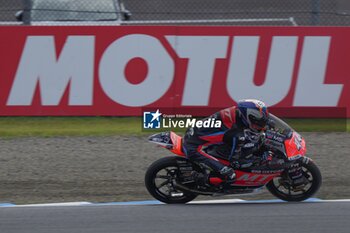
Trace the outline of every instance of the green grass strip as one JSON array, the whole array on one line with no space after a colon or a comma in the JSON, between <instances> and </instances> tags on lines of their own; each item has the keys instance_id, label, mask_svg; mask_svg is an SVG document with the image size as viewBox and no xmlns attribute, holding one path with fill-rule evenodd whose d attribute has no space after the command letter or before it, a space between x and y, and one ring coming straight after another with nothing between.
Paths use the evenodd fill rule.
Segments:
<instances>
[{"instance_id":1,"label":"green grass strip","mask_svg":"<svg viewBox=\"0 0 350 233\"><path fill-rule=\"evenodd\" d=\"M141 135L141 120L137 117L126 117L128 118L120 117L0 117L0 137L12 137L35 136L45 137L62 136L98 136L121 135Z\"/></svg>"},{"instance_id":2,"label":"green grass strip","mask_svg":"<svg viewBox=\"0 0 350 233\"><path fill-rule=\"evenodd\" d=\"M4 138L36 136L41 137L66 136L99 136L122 135L134 135L138 136L143 135L148 135L152 133L162 131L142 131L142 123L140 117L0 117L0 137ZM287 123L291 125L296 131L305 132L309 131L318 132L350 132L349 120L343 119L285 119ZM174 131L180 132L184 132L184 129ZM163 131L167 131L169 130L164 128Z\"/></svg>"},{"instance_id":3,"label":"green grass strip","mask_svg":"<svg viewBox=\"0 0 350 233\"><path fill-rule=\"evenodd\" d=\"M284 119L289 125L297 131L304 132L350 132L350 127L349 123L350 121L346 119Z\"/></svg>"}]
</instances>

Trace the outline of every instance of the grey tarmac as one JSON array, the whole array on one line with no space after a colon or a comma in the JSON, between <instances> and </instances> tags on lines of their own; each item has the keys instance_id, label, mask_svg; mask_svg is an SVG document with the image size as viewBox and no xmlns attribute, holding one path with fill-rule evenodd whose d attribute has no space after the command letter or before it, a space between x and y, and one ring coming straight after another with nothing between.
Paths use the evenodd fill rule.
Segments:
<instances>
[{"instance_id":1,"label":"grey tarmac","mask_svg":"<svg viewBox=\"0 0 350 233\"><path fill-rule=\"evenodd\" d=\"M349 216L350 212L350 202L335 202L331 203L288 203L254 204L224 204L178 205L122 206L68 207L54 207L34 208L28 207L20 208L16 207L0 208L0 232L13 233L60 233L64 232L75 233L116 233L120 232L127 233L141 232L146 233L210 233L214 232L227 233L257 233L296 233L327 233L331 232L342 233L348 233L350 226Z\"/></svg>"}]
</instances>

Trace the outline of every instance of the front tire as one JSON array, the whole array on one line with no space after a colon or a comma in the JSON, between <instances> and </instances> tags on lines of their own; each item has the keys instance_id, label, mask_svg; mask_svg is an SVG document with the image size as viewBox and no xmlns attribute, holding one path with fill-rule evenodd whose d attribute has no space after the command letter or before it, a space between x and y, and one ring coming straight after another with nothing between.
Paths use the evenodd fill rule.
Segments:
<instances>
[{"instance_id":1,"label":"front tire","mask_svg":"<svg viewBox=\"0 0 350 233\"><path fill-rule=\"evenodd\" d=\"M309 198L315 194L321 186L322 182L322 177L319 169L316 165L312 160L308 159L309 160L303 160L300 165L302 166L303 174L308 181L308 183L304 186L306 190L299 188L296 190L291 186L293 185L288 185L284 183L285 178L281 177L277 177L270 181L266 186L270 193L282 200L292 202L298 202L303 201Z\"/></svg>"},{"instance_id":2,"label":"front tire","mask_svg":"<svg viewBox=\"0 0 350 233\"><path fill-rule=\"evenodd\" d=\"M162 202L169 204L183 204L193 200L197 197L197 194L182 191L178 190L174 187L173 182L177 177L179 169L178 165L177 160L184 160L184 158L176 157L165 157L158 160L151 164L146 173L145 178L145 184L148 191L153 197Z\"/></svg>"}]
</instances>

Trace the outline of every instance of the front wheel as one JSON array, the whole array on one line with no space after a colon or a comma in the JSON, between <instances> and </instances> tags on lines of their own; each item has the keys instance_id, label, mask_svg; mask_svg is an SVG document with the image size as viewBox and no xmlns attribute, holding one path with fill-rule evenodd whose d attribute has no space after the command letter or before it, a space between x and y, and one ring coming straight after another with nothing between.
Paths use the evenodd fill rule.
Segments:
<instances>
[{"instance_id":1,"label":"front wheel","mask_svg":"<svg viewBox=\"0 0 350 233\"><path fill-rule=\"evenodd\" d=\"M294 201L296 202L305 200L311 197L317 192L321 185L322 181L322 177L320 171L316 165L312 160L308 159L309 160L303 160L300 164L302 170L302 174L305 181L304 183L298 186L293 186L287 176L283 176L277 177L270 181L266 186L270 193L277 197L277 198L281 199L285 201Z\"/></svg>"},{"instance_id":2,"label":"front wheel","mask_svg":"<svg viewBox=\"0 0 350 233\"><path fill-rule=\"evenodd\" d=\"M179 168L177 160L184 160L183 158L177 157L165 157L154 162L148 169L145 176L145 184L148 191L153 197L162 202L169 204L183 204L193 200L193 199L197 197L197 194L182 191L178 190L174 187L174 182L177 178L179 173Z\"/></svg>"}]
</instances>

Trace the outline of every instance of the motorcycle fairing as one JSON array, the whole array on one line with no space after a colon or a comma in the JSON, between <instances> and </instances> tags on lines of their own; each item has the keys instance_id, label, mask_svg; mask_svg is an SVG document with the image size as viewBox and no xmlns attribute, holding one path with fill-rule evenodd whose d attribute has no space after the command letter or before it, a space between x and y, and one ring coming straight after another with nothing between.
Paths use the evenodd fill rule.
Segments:
<instances>
[{"instance_id":1,"label":"motorcycle fairing","mask_svg":"<svg viewBox=\"0 0 350 233\"><path fill-rule=\"evenodd\" d=\"M294 160L299 158L305 155L306 151L306 146L305 141L298 133L294 132L291 138L284 141L285 148L286 152L286 154L289 160Z\"/></svg>"},{"instance_id":2,"label":"motorcycle fairing","mask_svg":"<svg viewBox=\"0 0 350 233\"><path fill-rule=\"evenodd\" d=\"M249 172L249 170L244 171L236 170L237 179L233 185L238 186L260 186L264 185L274 178L274 177L279 176L282 172L275 172L271 171L268 173L263 173L263 171L256 173ZM169 150L173 153L180 156L185 157L185 155L182 149L182 137L173 132L167 132L163 133L159 133L149 137L149 141L157 144ZM226 165L230 165L229 161L217 158L222 164ZM221 183L222 181L221 179L214 182L216 183Z\"/></svg>"},{"instance_id":3,"label":"motorcycle fairing","mask_svg":"<svg viewBox=\"0 0 350 233\"><path fill-rule=\"evenodd\" d=\"M147 139L151 142L156 144L169 150L173 153L179 156L184 157L185 157L184 150L183 152L182 145L182 137L171 131L169 132L158 133L153 135L152 135ZM218 158L216 159L226 166L230 166L230 162L226 160Z\"/></svg>"},{"instance_id":4,"label":"motorcycle fairing","mask_svg":"<svg viewBox=\"0 0 350 233\"><path fill-rule=\"evenodd\" d=\"M148 139L151 142L156 144L169 150L173 153L180 156L185 157L185 155L182 149L182 137L173 132L161 132L163 133L158 133L150 136Z\"/></svg>"},{"instance_id":5,"label":"motorcycle fairing","mask_svg":"<svg viewBox=\"0 0 350 233\"><path fill-rule=\"evenodd\" d=\"M277 176L278 176L282 173L281 172L275 173L271 173L265 174L259 173L243 172L245 171L236 170L236 179L232 185L233 186L241 186L248 187L246 186L253 187L259 187L263 186ZM210 178L210 183L214 185L218 185L222 184L223 180L217 177L212 177L214 178Z\"/></svg>"},{"instance_id":6,"label":"motorcycle fairing","mask_svg":"<svg viewBox=\"0 0 350 233\"><path fill-rule=\"evenodd\" d=\"M152 135L148 137L149 142L155 143L156 144L167 149L172 148L173 146L173 144L171 140L170 133L171 132L163 132L159 133Z\"/></svg>"},{"instance_id":7,"label":"motorcycle fairing","mask_svg":"<svg viewBox=\"0 0 350 233\"><path fill-rule=\"evenodd\" d=\"M173 132L170 132L170 135L171 141L173 145L171 149L169 149L172 153L177 154L177 155L185 157L185 155L182 149L182 137Z\"/></svg>"},{"instance_id":8,"label":"motorcycle fairing","mask_svg":"<svg viewBox=\"0 0 350 233\"><path fill-rule=\"evenodd\" d=\"M271 173L267 174L257 173L244 172L239 170L236 170L236 180L234 184L236 186L261 186L266 184L275 177L280 175L281 174L280 172L276 173Z\"/></svg>"}]
</instances>

